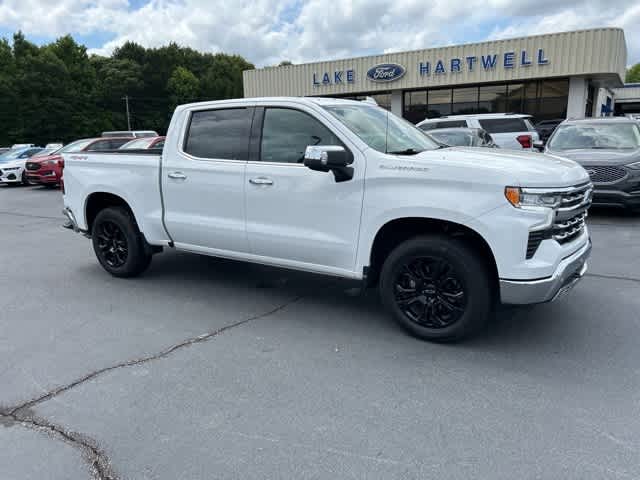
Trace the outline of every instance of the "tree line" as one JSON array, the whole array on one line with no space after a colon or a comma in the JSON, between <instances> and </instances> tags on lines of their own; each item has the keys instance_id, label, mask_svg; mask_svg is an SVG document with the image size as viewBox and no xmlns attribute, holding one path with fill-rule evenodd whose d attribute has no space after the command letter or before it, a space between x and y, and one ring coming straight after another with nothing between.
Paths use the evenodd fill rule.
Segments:
<instances>
[{"instance_id":1,"label":"tree line","mask_svg":"<svg viewBox=\"0 0 640 480\"><path fill-rule=\"evenodd\" d=\"M108 57L88 54L86 48L68 35L42 46L35 45L18 32L11 43L4 39L0 40L0 147L17 143L33 143L41 145L51 142L69 142L79 138L98 136L103 130L126 130L127 124L124 97L129 96L132 129L152 129L162 133L166 132L172 112L176 105L187 102L242 97L242 71L255 67L239 55L202 53L173 43L159 48L148 48L129 42L118 48Z\"/></svg>"}]
</instances>

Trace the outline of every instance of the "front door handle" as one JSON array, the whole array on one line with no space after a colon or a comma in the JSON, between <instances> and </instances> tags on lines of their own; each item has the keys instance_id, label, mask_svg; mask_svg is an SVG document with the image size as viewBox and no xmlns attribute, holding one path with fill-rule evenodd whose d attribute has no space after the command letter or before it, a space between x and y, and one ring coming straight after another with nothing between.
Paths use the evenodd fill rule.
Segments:
<instances>
[{"instance_id":1,"label":"front door handle","mask_svg":"<svg viewBox=\"0 0 640 480\"><path fill-rule=\"evenodd\" d=\"M168 177L172 179L181 180L186 180L187 176L185 175L181 172L170 172L169 174L168 172Z\"/></svg>"},{"instance_id":2,"label":"front door handle","mask_svg":"<svg viewBox=\"0 0 640 480\"><path fill-rule=\"evenodd\" d=\"M273 185L274 181L270 179L265 177L259 177L255 178L250 178L249 182L254 185Z\"/></svg>"}]
</instances>

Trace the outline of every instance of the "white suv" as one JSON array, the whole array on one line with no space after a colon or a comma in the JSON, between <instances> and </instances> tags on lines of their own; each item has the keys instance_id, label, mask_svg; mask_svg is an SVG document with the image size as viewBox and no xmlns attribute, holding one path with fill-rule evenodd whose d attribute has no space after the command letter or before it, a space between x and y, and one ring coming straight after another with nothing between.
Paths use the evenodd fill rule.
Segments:
<instances>
[{"instance_id":1,"label":"white suv","mask_svg":"<svg viewBox=\"0 0 640 480\"><path fill-rule=\"evenodd\" d=\"M521 114L495 113L491 114L459 115L447 116L424 120L416 125L424 131L442 128L463 127L485 129L500 148L533 150L533 142L539 141L539 136L530 120L531 115Z\"/></svg>"}]
</instances>

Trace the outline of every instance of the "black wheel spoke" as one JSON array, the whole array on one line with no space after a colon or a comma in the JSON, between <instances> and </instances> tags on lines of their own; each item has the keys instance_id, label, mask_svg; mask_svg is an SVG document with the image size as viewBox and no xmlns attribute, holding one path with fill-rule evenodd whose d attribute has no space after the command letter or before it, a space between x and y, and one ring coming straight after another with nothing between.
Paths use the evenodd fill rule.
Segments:
<instances>
[{"instance_id":1,"label":"black wheel spoke","mask_svg":"<svg viewBox=\"0 0 640 480\"><path fill-rule=\"evenodd\" d=\"M465 311L466 307L466 296L461 279L450 262L446 258L425 256L410 259L399 269L394 284L394 292L396 305L408 319L422 326L435 329L447 327L458 321Z\"/></svg>"},{"instance_id":2,"label":"black wheel spoke","mask_svg":"<svg viewBox=\"0 0 640 480\"><path fill-rule=\"evenodd\" d=\"M122 267L126 263L128 255L128 243L123 231L115 222L109 221L104 221L99 226L97 235L97 246L105 263L111 267L116 268Z\"/></svg>"}]
</instances>

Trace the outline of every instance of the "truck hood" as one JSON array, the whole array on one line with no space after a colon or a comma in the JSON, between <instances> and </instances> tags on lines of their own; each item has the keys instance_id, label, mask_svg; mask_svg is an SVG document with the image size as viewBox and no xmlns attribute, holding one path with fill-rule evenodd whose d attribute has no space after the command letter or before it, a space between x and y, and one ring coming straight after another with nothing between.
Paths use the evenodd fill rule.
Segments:
<instances>
[{"instance_id":1,"label":"truck hood","mask_svg":"<svg viewBox=\"0 0 640 480\"><path fill-rule=\"evenodd\" d=\"M445 161L460 163L466 166L491 172L497 177L510 177L513 186L532 187L566 187L588 182L589 177L585 169L574 161L558 156L539 153L521 152L510 150L493 149L474 147L456 147L438 150Z\"/></svg>"},{"instance_id":2,"label":"truck hood","mask_svg":"<svg viewBox=\"0 0 640 480\"><path fill-rule=\"evenodd\" d=\"M624 165L640 161L640 149L575 149L573 150L554 151L548 150L549 154L550 153L574 160L584 166L598 166L596 165L615 166Z\"/></svg>"}]
</instances>

